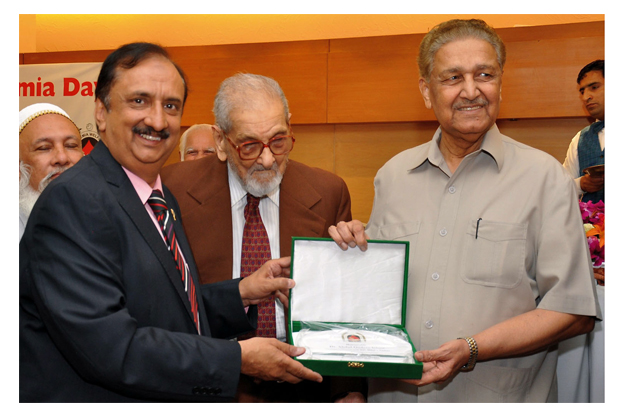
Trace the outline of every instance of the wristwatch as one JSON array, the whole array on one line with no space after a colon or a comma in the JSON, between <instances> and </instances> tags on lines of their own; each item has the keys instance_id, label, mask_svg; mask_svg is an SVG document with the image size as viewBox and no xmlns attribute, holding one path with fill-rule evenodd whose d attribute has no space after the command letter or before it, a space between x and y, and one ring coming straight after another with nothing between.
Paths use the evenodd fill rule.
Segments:
<instances>
[{"instance_id":1,"label":"wristwatch","mask_svg":"<svg viewBox=\"0 0 625 415\"><path fill-rule=\"evenodd\" d=\"M468 362L459 370L463 371L470 371L474 368L477 361L478 351L478 347L476 341L471 337L466 337L462 338L457 338L465 340L468 344L470 349L470 354Z\"/></svg>"}]
</instances>

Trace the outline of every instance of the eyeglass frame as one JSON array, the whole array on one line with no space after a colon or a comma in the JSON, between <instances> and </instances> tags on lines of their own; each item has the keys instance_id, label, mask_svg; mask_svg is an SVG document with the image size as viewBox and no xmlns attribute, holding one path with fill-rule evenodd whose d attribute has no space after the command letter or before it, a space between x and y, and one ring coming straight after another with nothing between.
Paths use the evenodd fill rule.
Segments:
<instances>
[{"instance_id":1,"label":"eyeglass frame","mask_svg":"<svg viewBox=\"0 0 625 415\"><path fill-rule=\"evenodd\" d=\"M289 124L289 130L290 134L276 136L271 139L266 143L259 140L250 140L237 145L229 138L229 136L222 131L223 135L234 148L237 152L241 160L246 161L255 160L259 158L262 154L265 148L269 148L270 152L275 156L281 156L290 153L294 147L295 139L291 128ZM274 153L270 146L271 142L272 142L279 138L286 138L284 137L292 139L292 146L287 152L279 154ZM262 144L263 147L257 156L252 158L243 158L240 152L240 147L252 143L257 143Z\"/></svg>"}]
</instances>

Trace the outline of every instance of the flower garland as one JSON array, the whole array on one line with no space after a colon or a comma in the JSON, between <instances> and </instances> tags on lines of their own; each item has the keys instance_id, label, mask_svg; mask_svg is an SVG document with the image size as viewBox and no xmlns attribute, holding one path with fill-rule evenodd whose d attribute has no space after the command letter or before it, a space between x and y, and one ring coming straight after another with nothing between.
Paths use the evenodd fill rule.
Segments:
<instances>
[{"instance_id":1,"label":"flower garland","mask_svg":"<svg viewBox=\"0 0 625 415\"><path fill-rule=\"evenodd\" d=\"M604 245L605 243L605 207L603 201L595 203L591 201L585 202L580 202L580 208L585 231L591 255L591 259L594 267L599 267L604 265L605 261Z\"/></svg>"}]
</instances>

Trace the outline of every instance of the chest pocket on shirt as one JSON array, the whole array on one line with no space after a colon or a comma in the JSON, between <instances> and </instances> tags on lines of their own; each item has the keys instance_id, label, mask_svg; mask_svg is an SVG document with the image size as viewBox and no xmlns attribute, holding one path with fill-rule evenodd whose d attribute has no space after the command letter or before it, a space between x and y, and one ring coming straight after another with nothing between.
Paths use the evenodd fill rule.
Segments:
<instances>
[{"instance_id":1,"label":"chest pocket on shirt","mask_svg":"<svg viewBox=\"0 0 625 415\"><path fill-rule=\"evenodd\" d=\"M525 250L526 245L527 225L516 223L509 223L481 220L478 227L476 240L476 221L470 221L465 237L462 264L462 278L466 283L502 288L514 288L520 283L524 274Z\"/></svg>"},{"instance_id":2,"label":"chest pocket on shirt","mask_svg":"<svg viewBox=\"0 0 625 415\"><path fill-rule=\"evenodd\" d=\"M414 222L410 222L394 224L386 225L379 228L380 239L387 240L410 240L409 236L418 234L420 229L420 224L419 220Z\"/></svg>"}]
</instances>

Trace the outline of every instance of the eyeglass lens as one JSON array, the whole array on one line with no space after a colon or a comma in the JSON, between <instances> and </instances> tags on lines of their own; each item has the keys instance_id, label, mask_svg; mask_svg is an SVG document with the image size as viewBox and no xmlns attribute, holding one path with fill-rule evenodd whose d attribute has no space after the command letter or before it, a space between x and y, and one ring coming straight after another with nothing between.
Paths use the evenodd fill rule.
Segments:
<instances>
[{"instance_id":1,"label":"eyeglass lens","mask_svg":"<svg viewBox=\"0 0 625 415\"><path fill-rule=\"evenodd\" d=\"M292 138L288 136L281 136L273 139L267 144L271 152L275 155L281 155L286 153L292 149ZM242 158L258 158L264 149L264 143L256 141L245 143L239 146L239 151Z\"/></svg>"}]
</instances>

